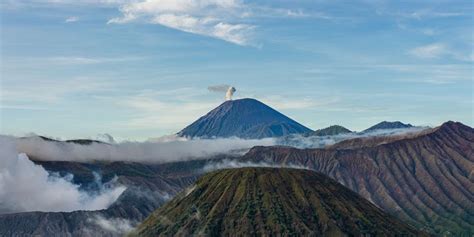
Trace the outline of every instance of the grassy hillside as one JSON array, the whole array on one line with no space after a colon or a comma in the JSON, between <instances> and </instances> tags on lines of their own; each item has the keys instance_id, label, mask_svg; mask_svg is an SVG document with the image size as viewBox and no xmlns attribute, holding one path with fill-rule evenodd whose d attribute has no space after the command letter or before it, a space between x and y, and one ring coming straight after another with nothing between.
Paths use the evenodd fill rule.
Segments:
<instances>
[{"instance_id":1,"label":"grassy hillside","mask_svg":"<svg viewBox=\"0 0 474 237\"><path fill-rule=\"evenodd\" d=\"M200 178L194 186L182 193L149 216L137 229L136 235L143 236L164 236L177 235L184 236L205 234L212 236L287 235L340 236L345 234L359 236L365 234L384 236L406 235L410 236L420 234L411 227L384 213L368 201L324 175L307 170L263 168L242 168L222 170L210 173Z\"/></svg>"}]
</instances>

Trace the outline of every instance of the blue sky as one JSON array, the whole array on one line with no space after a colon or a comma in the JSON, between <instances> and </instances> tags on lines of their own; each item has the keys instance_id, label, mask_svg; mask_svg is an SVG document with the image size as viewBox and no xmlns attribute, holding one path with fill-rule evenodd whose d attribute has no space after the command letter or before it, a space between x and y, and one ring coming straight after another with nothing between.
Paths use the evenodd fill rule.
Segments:
<instances>
[{"instance_id":1,"label":"blue sky","mask_svg":"<svg viewBox=\"0 0 474 237\"><path fill-rule=\"evenodd\" d=\"M213 0L42 0L20 1L7 0L1 2L1 133L16 135L32 133L64 138L93 137L101 133L108 133L119 139L141 140L176 132L222 102L225 95L208 91L207 86L227 84L237 87L236 98L252 97L260 100L313 129L339 124L354 130L361 130L383 120L397 120L418 125L436 126L447 120L455 120L474 126L473 98L474 84L473 67L473 1L265 1Z\"/></svg>"}]
</instances>

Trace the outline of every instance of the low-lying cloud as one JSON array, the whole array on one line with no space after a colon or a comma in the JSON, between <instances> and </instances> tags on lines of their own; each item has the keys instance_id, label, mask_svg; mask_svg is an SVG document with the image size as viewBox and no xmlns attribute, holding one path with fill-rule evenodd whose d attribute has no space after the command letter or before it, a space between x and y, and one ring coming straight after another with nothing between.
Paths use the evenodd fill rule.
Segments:
<instances>
[{"instance_id":1,"label":"low-lying cloud","mask_svg":"<svg viewBox=\"0 0 474 237\"><path fill-rule=\"evenodd\" d=\"M89 219L88 221L98 226L105 232L109 233L113 235L121 236L131 232L134 228L132 224L129 220L121 218L106 218L103 216L98 214L94 216L95 217Z\"/></svg>"},{"instance_id":2,"label":"low-lying cloud","mask_svg":"<svg viewBox=\"0 0 474 237\"><path fill-rule=\"evenodd\" d=\"M277 138L276 139L275 143L279 145L291 146L302 149L311 148L323 148L337 143L346 140L358 138L376 137L379 136L393 136L415 134L427 129L429 127L411 127L409 128L387 129L382 129L365 132L361 132L357 133L356 132L327 136L307 136L299 134L290 135L285 137Z\"/></svg>"},{"instance_id":3,"label":"low-lying cloud","mask_svg":"<svg viewBox=\"0 0 474 237\"><path fill-rule=\"evenodd\" d=\"M265 162L256 162L244 161L246 162L235 160L225 159L217 161L208 163L202 168L202 172L205 173L216 170L234 168L255 167L281 168L305 169L311 169L308 167L298 165L286 164L277 164Z\"/></svg>"},{"instance_id":4,"label":"low-lying cloud","mask_svg":"<svg viewBox=\"0 0 474 237\"><path fill-rule=\"evenodd\" d=\"M164 163L197 159L204 159L223 154L230 155L242 155L251 148L255 146L268 146L279 145L290 146L298 148L322 148L348 139L379 136L392 136L406 134L413 134L428 129L425 127L413 127L409 128L373 130L375 131L359 133L349 133L330 136L308 136L297 134L276 138L254 139L226 138L202 139L190 139L173 135L149 140L145 142L132 142L128 141L116 143L99 143L95 142L87 145L83 145L69 142L57 142L47 141L37 136L25 138L19 138L9 137L16 145L18 153L26 153L31 159L46 161L71 161L80 162L103 161L123 161L153 163ZM109 141L114 141L109 134Z\"/></svg>"},{"instance_id":5,"label":"low-lying cloud","mask_svg":"<svg viewBox=\"0 0 474 237\"><path fill-rule=\"evenodd\" d=\"M80 190L80 187L71 182L71 177L60 177L59 175L49 174L41 165L36 165L30 160L26 154L17 152L15 141L9 137L0 136L0 214L7 213L34 211L44 211L51 212L83 210L97 210L104 209L111 205L121 194L126 188L122 186L117 186L110 184L106 185L102 185L99 191L92 193Z\"/></svg>"},{"instance_id":6,"label":"low-lying cloud","mask_svg":"<svg viewBox=\"0 0 474 237\"><path fill-rule=\"evenodd\" d=\"M157 139L144 142L125 142L109 144L103 143L93 143L86 145L64 142L55 142L47 141L39 137L18 138L14 138L19 153L25 153L32 158L39 160L50 161L74 161L79 162L102 161L132 161L137 162L160 163L188 160L192 159L207 158L220 154L241 154L254 146L267 146L274 145L275 140L270 138L257 140L233 138L201 139L189 139L173 136L169 136L164 139Z\"/></svg>"}]
</instances>

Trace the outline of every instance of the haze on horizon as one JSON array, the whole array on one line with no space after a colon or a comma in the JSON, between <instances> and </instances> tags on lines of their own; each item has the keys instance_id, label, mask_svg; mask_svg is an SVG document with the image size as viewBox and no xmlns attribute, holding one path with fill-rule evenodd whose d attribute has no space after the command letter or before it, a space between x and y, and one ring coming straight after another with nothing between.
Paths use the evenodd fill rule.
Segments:
<instances>
[{"instance_id":1,"label":"haze on horizon","mask_svg":"<svg viewBox=\"0 0 474 237\"><path fill-rule=\"evenodd\" d=\"M471 1L413 1L400 3L396 1L300 1L178 0L85 0L81 1L63 0L8 0L0 2L0 80L0 133L21 136L32 132L43 135L66 138L92 137L106 132L118 139L144 139L177 132L224 101L224 93L213 93L208 90L209 86L231 85L237 88L234 98L256 98L313 130L336 124L359 131L383 120L396 120L417 125L436 126L451 119L474 127L473 16L474 7Z\"/></svg>"}]
</instances>

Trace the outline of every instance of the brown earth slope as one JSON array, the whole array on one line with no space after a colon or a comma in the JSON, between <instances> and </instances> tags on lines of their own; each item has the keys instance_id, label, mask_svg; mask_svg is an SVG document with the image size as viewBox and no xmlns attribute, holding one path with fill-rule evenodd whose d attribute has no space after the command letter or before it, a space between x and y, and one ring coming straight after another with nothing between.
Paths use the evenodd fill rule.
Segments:
<instances>
[{"instance_id":1,"label":"brown earth slope","mask_svg":"<svg viewBox=\"0 0 474 237\"><path fill-rule=\"evenodd\" d=\"M307 167L323 173L333 178L372 202L389 213L415 224L420 228L429 230L440 235L471 236L474 231L474 129L460 123L448 122L440 127L407 137L362 139L345 141L327 149L299 149L284 147L254 147L240 160L245 161L298 165Z\"/></svg>"}]
</instances>

